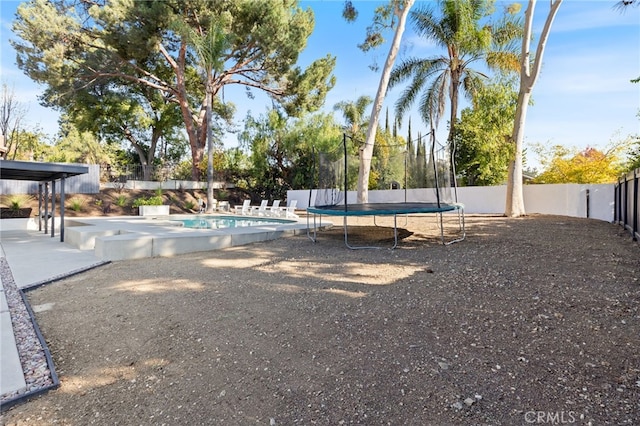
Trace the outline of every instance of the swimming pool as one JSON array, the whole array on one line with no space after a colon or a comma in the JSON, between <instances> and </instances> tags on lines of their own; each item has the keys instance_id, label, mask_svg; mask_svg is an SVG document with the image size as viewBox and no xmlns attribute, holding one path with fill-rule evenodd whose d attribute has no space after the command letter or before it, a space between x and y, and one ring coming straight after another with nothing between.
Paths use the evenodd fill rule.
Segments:
<instances>
[{"instance_id":1,"label":"swimming pool","mask_svg":"<svg viewBox=\"0 0 640 426\"><path fill-rule=\"evenodd\" d=\"M205 215L184 219L175 219L171 222L176 222L181 226L186 228L201 229L215 229L230 228L249 227L265 225L274 225L295 223L295 221L265 217L253 217L231 216Z\"/></svg>"}]
</instances>

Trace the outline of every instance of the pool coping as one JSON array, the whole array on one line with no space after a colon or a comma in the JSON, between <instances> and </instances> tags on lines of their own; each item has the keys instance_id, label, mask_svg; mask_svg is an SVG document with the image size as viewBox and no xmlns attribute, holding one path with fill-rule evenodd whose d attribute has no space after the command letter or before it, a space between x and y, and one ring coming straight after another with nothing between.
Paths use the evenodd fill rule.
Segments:
<instances>
[{"instance_id":1,"label":"pool coping","mask_svg":"<svg viewBox=\"0 0 640 426\"><path fill-rule=\"evenodd\" d=\"M104 261L113 261L161 256L168 257L182 254L220 249L307 233L307 220L297 219L285 224L269 224L247 227L211 229L186 228L174 222L177 220L193 218L193 215L170 215L157 217L125 216L74 218L65 220L65 242L81 250L93 250L95 256ZM327 228L333 225L329 222L323 222L320 226ZM227 214L219 216L231 216Z\"/></svg>"}]
</instances>

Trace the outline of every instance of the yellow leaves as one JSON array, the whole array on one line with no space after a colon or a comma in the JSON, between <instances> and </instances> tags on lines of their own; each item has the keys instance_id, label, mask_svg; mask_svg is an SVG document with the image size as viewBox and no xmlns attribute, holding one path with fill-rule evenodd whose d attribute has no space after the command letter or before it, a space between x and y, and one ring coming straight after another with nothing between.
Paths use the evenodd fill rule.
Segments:
<instances>
[{"instance_id":1,"label":"yellow leaves","mask_svg":"<svg viewBox=\"0 0 640 426\"><path fill-rule=\"evenodd\" d=\"M611 149L605 152L589 147L581 151L557 145L545 152L543 147L537 147L543 158L542 162L545 168L543 172L532 181L536 183L573 183L588 184L609 183L615 181L622 171L620 153L618 149Z\"/></svg>"}]
</instances>

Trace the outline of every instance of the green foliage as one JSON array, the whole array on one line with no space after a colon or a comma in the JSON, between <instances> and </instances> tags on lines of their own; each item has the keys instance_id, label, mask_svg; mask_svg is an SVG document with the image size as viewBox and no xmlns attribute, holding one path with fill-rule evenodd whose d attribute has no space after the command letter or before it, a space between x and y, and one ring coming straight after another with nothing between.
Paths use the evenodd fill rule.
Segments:
<instances>
[{"instance_id":1,"label":"green foliage","mask_svg":"<svg viewBox=\"0 0 640 426\"><path fill-rule=\"evenodd\" d=\"M11 210L15 211L19 210L23 208L30 203L33 199L32 195L22 194L14 194L10 195L4 195L0 197L0 202L5 205L9 207Z\"/></svg>"},{"instance_id":2,"label":"green foliage","mask_svg":"<svg viewBox=\"0 0 640 426\"><path fill-rule=\"evenodd\" d=\"M245 127L238 137L242 149L250 155L236 151L227 158L238 179L237 185L250 192L257 198L281 198L285 196L288 189L308 188L312 184L314 161L313 153L332 151L341 146L342 138L342 131L332 115L319 113L296 119L288 119L281 110L274 109L258 118L248 116L245 120Z\"/></svg>"},{"instance_id":3,"label":"green foliage","mask_svg":"<svg viewBox=\"0 0 640 426\"><path fill-rule=\"evenodd\" d=\"M391 75L389 86L393 87L408 80L408 84L396 104L396 116L401 119L416 101L424 122L435 128L443 117L447 101L449 104L449 131L448 142L453 143L457 119L459 91L471 99L483 86L486 75L472 68L475 63L482 61L492 69L515 71L519 69L518 62L520 51L514 41L522 37L522 26L516 18L505 11L501 21L486 22L493 15L492 1L456 0L438 0L438 12L430 4L412 12L410 16L414 29L419 36L443 49L445 54L422 59L418 58L407 58L394 68Z\"/></svg>"},{"instance_id":4,"label":"green foliage","mask_svg":"<svg viewBox=\"0 0 640 426\"><path fill-rule=\"evenodd\" d=\"M360 139L364 139L368 119L365 115L366 109L374 101L369 96L363 95L358 98L355 102L351 101L342 101L334 105L334 110L342 112L345 121L346 131L350 136Z\"/></svg>"},{"instance_id":5,"label":"green foliage","mask_svg":"<svg viewBox=\"0 0 640 426\"><path fill-rule=\"evenodd\" d=\"M628 138L628 144L629 146L627 155L628 159L627 163L625 167L626 171L631 171L640 168L640 133L634 135L630 135ZM638 112L637 116L640 120L640 112Z\"/></svg>"},{"instance_id":6,"label":"green foliage","mask_svg":"<svg viewBox=\"0 0 640 426\"><path fill-rule=\"evenodd\" d=\"M379 129L376 133L376 138L369 182L369 189L390 189L392 182L400 182L404 187L405 155L406 144L403 138L393 136L389 130Z\"/></svg>"},{"instance_id":7,"label":"green foliage","mask_svg":"<svg viewBox=\"0 0 640 426\"><path fill-rule=\"evenodd\" d=\"M223 189L219 189L218 191L217 189L217 193L215 198L219 200L225 201L229 199L229 191Z\"/></svg>"},{"instance_id":8,"label":"green foliage","mask_svg":"<svg viewBox=\"0 0 640 426\"><path fill-rule=\"evenodd\" d=\"M195 210L196 204L196 203L190 200L186 201L185 200L184 207L187 210Z\"/></svg>"},{"instance_id":9,"label":"green foliage","mask_svg":"<svg viewBox=\"0 0 640 426\"><path fill-rule=\"evenodd\" d=\"M299 55L313 30L314 21L311 9L302 10L295 0L244 1L190 0L79 2L72 0L28 0L19 6L13 29L16 36L12 43L17 52L17 65L33 80L46 86L43 100L70 113L74 120L97 129L103 135L119 135L130 143L143 164L152 164L158 137L166 137L179 128L174 119L180 114L190 145L192 157L192 178L199 180L199 169L206 143L209 123L202 112L212 95L221 106L218 97L226 83L243 85L248 89L265 91L290 114L297 115L319 108L335 82L332 72L336 59L329 56L314 61L305 69L296 66ZM202 52L195 47L194 32L203 40L213 40L205 56L214 53L211 78L202 78ZM215 109L218 118L227 119L221 111L229 112L226 108ZM191 31L180 31L179 26L188 27Z\"/></svg>"},{"instance_id":10,"label":"green foliage","mask_svg":"<svg viewBox=\"0 0 640 426\"><path fill-rule=\"evenodd\" d=\"M49 157L50 161L76 163L95 164L110 164L115 162L111 155L111 151L104 147L94 133L87 131L80 132L78 128L67 120L63 120L61 124L61 129L54 147L53 154Z\"/></svg>"},{"instance_id":11,"label":"green foliage","mask_svg":"<svg viewBox=\"0 0 640 426\"><path fill-rule=\"evenodd\" d=\"M508 173L508 165L513 153L513 144L509 141L512 133L517 99L517 93L514 87L514 82L501 79L480 89L472 103L472 108L467 108L462 111L460 121L456 127L456 144L455 159L457 172L461 177L461 184L470 186L477 185L493 185L505 183Z\"/></svg>"},{"instance_id":12,"label":"green foliage","mask_svg":"<svg viewBox=\"0 0 640 426\"><path fill-rule=\"evenodd\" d=\"M630 149L628 156L629 158L628 164L625 167L627 171L631 171L640 168L640 139L637 139L634 145L636 145Z\"/></svg>"},{"instance_id":13,"label":"green foliage","mask_svg":"<svg viewBox=\"0 0 640 426\"><path fill-rule=\"evenodd\" d=\"M354 6L352 1L348 0L346 0L343 7L343 11L342 14L344 19L348 22L355 22L358 16L358 12L356 8Z\"/></svg>"},{"instance_id":14,"label":"green foliage","mask_svg":"<svg viewBox=\"0 0 640 426\"><path fill-rule=\"evenodd\" d=\"M149 206L156 206L163 205L163 200L162 196L154 195L156 196L144 197L140 197L135 199L132 205L132 207L136 208L142 206L142 205Z\"/></svg>"},{"instance_id":15,"label":"green foliage","mask_svg":"<svg viewBox=\"0 0 640 426\"><path fill-rule=\"evenodd\" d=\"M11 160L28 161L50 161L51 148L47 143L45 134L39 129L32 130L17 130L11 133L7 139L6 143L8 150L6 154L6 158Z\"/></svg>"},{"instance_id":16,"label":"green foliage","mask_svg":"<svg viewBox=\"0 0 640 426\"><path fill-rule=\"evenodd\" d=\"M69 200L69 206L72 210L76 212L80 212L82 209L84 205L84 201L78 198L73 198Z\"/></svg>"},{"instance_id":17,"label":"green foliage","mask_svg":"<svg viewBox=\"0 0 640 426\"><path fill-rule=\"evenodd\" d=\"M115 200L115 204L120 207L124 207L126 206L128 202L128 197L123 194L121 194L117 196Z\"/></svg>"}]
</instances>

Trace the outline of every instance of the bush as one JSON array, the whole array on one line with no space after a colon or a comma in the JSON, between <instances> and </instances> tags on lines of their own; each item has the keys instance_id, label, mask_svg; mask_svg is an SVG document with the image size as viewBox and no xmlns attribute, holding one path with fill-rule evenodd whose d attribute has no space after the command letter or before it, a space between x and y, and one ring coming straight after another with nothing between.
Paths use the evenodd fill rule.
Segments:
<instances>
[{"instance_id":1,"label":"bush","mask_svg":"<svg viewBox=\"0 0 640 426\"><path fill-rule=\"evenodd\" d=\"M12 211L17 211L25 207L32 201L33 197L29 195L23 194L14 194L16 195L4 196L2 198L2 203L8 206Z\"/></svg>"},{"instance_id":2,"label":"bush","mask_svg":"<svg viewBox=\"0 0 640 426\"><path fill-rule=\"evenodd\" d=\"M121 194L122 195L118 195L118 196L115 200L115 204L120 207L125 207L127 203L128 199L125 195Z\"/></svg>"},{"instance_id":3,"label":"bush","mask_svg":"<svg viewBox=\"0 0 640 426\"><path fill-rule=\"evenodd\" d=\"M145 205L154 206L163 205L163 200L162 196L155 195L157 196L153 196L146 198L147 197L142 197L138 198L133 202L132 206L135 208Z\"/></svg>"},{"instance_id":4,"label":"bush","mask_svg":"<svg viewBox=\"0 0 640 426\"><path fill-rule=\"evenodd\" d=\"M81 211L84 204L84 201L80 199L76 198L72 198L69 202L70 207L73 211L77 212Z\"/></svg>"}]
</instances>

